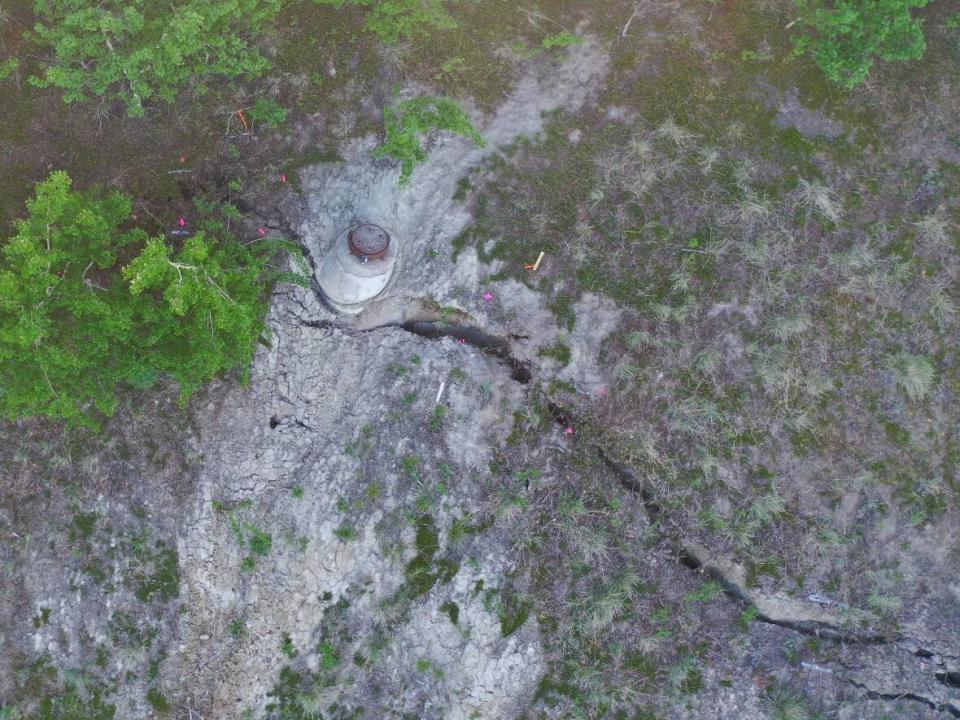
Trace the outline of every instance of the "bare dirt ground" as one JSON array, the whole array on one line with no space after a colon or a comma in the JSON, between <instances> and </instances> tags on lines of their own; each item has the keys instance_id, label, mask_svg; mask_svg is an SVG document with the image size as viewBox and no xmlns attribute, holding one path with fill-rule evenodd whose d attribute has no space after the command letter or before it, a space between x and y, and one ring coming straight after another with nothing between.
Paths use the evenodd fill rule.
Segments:
<instances>
[{"instance_id":1,"label":"bare dirt ground","mask_svg":"<svg viewBox=\"0 0 960 720\"><path fill-rule=\"evenodd\" d=\"M4 426L0 617L0 718L775 718L943 718L960 716L960 528L958 524L958 208L957 32L943 24L942 5L929 8L927 57L916 64L878 67L865 87L847 95L829 85L809 62L788 58L790 3L569 2L473 3L431 47L381 48L361 34L359 16L294 2L270 46L279 70L260 85L223 88L164 117L79 122L47 95L20 90L24 105L3 119L3 221L16 217L32 183L52 165L69 167L82 184L109 183L140 197L145 221L164 229L199 196L235 203L245 223L299 240L316 263L345 226L363 219L394 228L403 257L388 291L355 319L332 314L314 289L277 287L269 316L272 338L256 357L248 387L224 377L180 411L174 388L126 397L118 417L96 437L27 422ZM429 91L460 96L488 145L435 136L408 189L397 188L397 167L370 157L382 107L395 99ZM264 93L294 108L286 127L233 139L225 128L233 108ZM563 28L584 41L556 51L536 47ZM136 155L95 152L124 138Z\"/></svg>"}]
</instances>

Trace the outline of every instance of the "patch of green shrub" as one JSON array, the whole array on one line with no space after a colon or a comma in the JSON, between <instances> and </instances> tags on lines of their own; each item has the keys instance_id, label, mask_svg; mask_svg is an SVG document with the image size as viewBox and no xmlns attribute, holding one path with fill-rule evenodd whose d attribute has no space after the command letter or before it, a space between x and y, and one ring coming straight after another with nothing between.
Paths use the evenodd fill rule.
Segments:
<instances>
[{"instance_id":1,"label":"patch of green shrub","mask_svg":"<svg viewBox=\"0 0 960 720\"><path fill-rule=\"evenodd\" d=\"M459 618L459 608L458 604L452 601L447 601L441 604L440 609L443 612L448 616L452 624L457 625Z\"/></svg>"},{"instance_id":2,"label":"patch of green shrub","mask_svg":"<svg viewBox=\"0 0 960 720\"><path fill-rule=\"evenodd\" d=\"M44 655L29 665L16 668L18 684L14 695L0 702L0 720L15 718L19 720L114 720L116 713L115 706L107 703L109 689L80 671L61 671L51 663L49 656ZM11 705L6 704L5 700L13 700Z\"/></svg>"},{"instance_id":3,"label":"patch of green shrub","mask_svg":"<svg viewBox=\"0 0 960 720\"><path fill-rule=\"evenodd\" d=\"M371 7L366 17L366 28L386 43L395 43L403 39L425 36L434 31L455 28L456 24L445 8L443 0L313 0L320 4L333 5L338 8L348 5L354 6Z\"/></svg>"},{"instance_id":4,"label":"patch of green shrub","mask_svg":"<svg viewBox=\"0 0 960 720\"><path fill-rule=\"evenodd\" d=\"M0 82L12 76L15 71L19 68L19 60L16 58L8 58L8 59L0 63Z\"/></svg>"},{"instance_id":5,"label":"patch of green shrub","mask_svg":"<svg viewBox=\"0 0 960 720\"><path fill-rule=\"evenodd\" d=\"M287 658L294 659L299 653L292 640L291 636L287 633L283 633L281 639L281 651Z\"/></svg>"},{"instance_id":6,"label":"patch of green shrub","mask_svg":"<svg viewBox=\"0 0 960 720\"><path fill-rule=\"evenodd\" d=\"M269 128L275 128L285 122L288 115L288 111L273 100L258 98L252 107L248 109L248 113L253 120L262 124Z\"/></svg>"},{"instance_id":7,"label":"patch of green shrub","mask_svg":"<svg viewBox=\"0 0 960 720\"><path fill-rule=\"evenodd\" d=\"M513 634L523 626L529 617L532 604L516 592L511 590L503 590L498 605L498 613L502 637L507 637Z\"/></svg>"},{"instance_id":8,"label":"patch of green shrub","mask_svg":"<svg viewBox=\"0 0 960 720\"><path fill-rule=\"evenodd\" d=\"M204 222L181 246L130 227L132 202L124 195L73 192L70 177L61 170L37 185L35 197L27 202L30 217L17 223L17 232L0 251L0 417L43 416L96 427L102 417L114 414L120 387L148 388L163 376L177 380L184 403L201 384L224 371L248 367L263 332L270 286L276 279L304 282L301 277L269 270L269 262L280 246L274 243L240 244L219 221Z\"/></svg>"},{"instance_id":9,"label":"patch of green shrub","mask_svg":"<svg viewBox=\"0 0 960 720\"><path fill-rule=\"evenodd\" d=\"M911 401L919 401L928 396L933 387L936 376L935 369L928 359L922 356L913 355L906 352L898 352L887 357L887 365L894 374L897 385Z\"/></svg>"},{"instance_id":10,"label":"patch of green shrub","mask_svg":"<svg viewBox=\"0 0 960 720\"><path fill-rule=\"evenodd\" d=\"M560 32L560 33L546 37L541 43L541 47L547 50L556 49L560 49L584 43L584 38L565 31Z\"/></svg>"},{"instance_id":11,"label":"patch of green shrub","mask_svg":"<svg viewBox=\"0 0 960 720\"><path fill-rule=\"evenodd\" d=\"M180 580L178 551L161 541L157 541L154 548L144 547L137 549L134 554L141 564L135 573L133 579L136 584L135 594L142 602L150 602L155 596L166 602L179 596L179 584Z\"/></svg>"},{"instance_id":12,"label":"patch of green shrub","mask_svg":"<svg viewBox=\"0 0 960 720\"><path fill-rule=\"evenodd\" d=\"M809 52L816 63L830 79L847 89L852 89L862 83L869 73L877 57L884 61L912 60L921 58L926 48L921 21L911 15L911 9L924 7L930 0L796 0L803 13L801 20L808 32L796 41L797 53Z\"/></svg>"},{"instance_id":13,"label":"patch of green shrub","mask_svg":"<svg viewBox=\"0 0 960 720\"><path fill-rule=\"evenodd\" d=\"M270 64L246 39L255 34L280 11L282 0L172 0L161 3L150 0L34 0L34 8L38 21L34 27L36 40L51 51L47 66L41 75L29 78L35 86L62 88L67 103L102 97L123 102L131 116L142 116L145 111L144 103L153 100L172 102L183 87L192 84L199 91L203 90L203 81L211 76L259 76Z\"/></svg>"},{"instance_id":14,"label":"patch of green shrub","mask_svg":"<svg viewBox=\"0 0 960 720\"><path fill-rule=\"evenodd\" d=\"M157 712L164 713L169 712L170 708L169 702L161 691L156 688L150 688L147 693L147 699L149 703Z\"/></svg>"},{"instance_id":15,"label":"patch of green shrub","mask_svg":"<svg viewBox=\"0 0 960 720\"><path fill-rule=\"evenodd\" d=\"M230 509L218 500L213 501L213 509L217 512L225 515L231 531L241 547L249 547L250 553L241 561L241 570L252 571L256 566L257 558L268 556L272 549L272 536L264 531L251 521L244 519L245 511L251 508L254 503L247 498Z\"/></svg>"},{"instance_id":16,"label":"patch of green shrub","mask_svg":"<svg viewBox=\"0 0 960 720\"><path fill-rule=\"evenodd\" d=\"M426 96L405 101L384 110L386 141L374 151L374 156L380 158L389 156L401 162L401 175L398 184L403 187L409 184L414 168L427 157L421 143L422 136L434 130L449 131L471 139L483 148L485 143L468 116L458 105L449 99Z\"/></svg>"},{"instance_id":17,"label":"patch of green shrub","mask_svg":"<svg viewBox=\"0 0 960 720\"><path fill-rule=\"evenodd\" d=\"M538 356L552 358L564 366L568 365L572 358L572 352L570 346L559 340L552 345L541 347L538 351Z\"/></svg>"}]
</instances>

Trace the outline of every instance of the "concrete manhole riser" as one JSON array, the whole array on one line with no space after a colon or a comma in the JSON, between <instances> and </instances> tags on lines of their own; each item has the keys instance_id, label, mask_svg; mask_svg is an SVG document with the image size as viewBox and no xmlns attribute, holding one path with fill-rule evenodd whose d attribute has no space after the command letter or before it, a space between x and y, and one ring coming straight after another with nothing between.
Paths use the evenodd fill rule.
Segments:
<instances>
[{"instance_id":1,"label":"concrete manhole riser","mask_svg":"<svg viewBox=\"0 0 960 720\"><path fill-rule=\"evenodd\" d=\"M400 245L395 234L382 225L370 223L358 223L344 230L326 252L316 272L319 286L327 300L334 309L347 314L355 314L361 311L365 303L380 295L388 286L397 268L400 255Z\"/></svg>"}]
</instances>

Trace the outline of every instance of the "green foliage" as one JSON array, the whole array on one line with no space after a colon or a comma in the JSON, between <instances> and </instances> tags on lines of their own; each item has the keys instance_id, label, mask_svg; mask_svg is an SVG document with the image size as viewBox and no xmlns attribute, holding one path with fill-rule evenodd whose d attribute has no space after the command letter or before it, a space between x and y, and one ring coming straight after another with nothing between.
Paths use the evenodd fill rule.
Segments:
<instances>
[{"instance_id":1,"label":"green foliage","mask_svg":"<svg viewBox=\"0 0 960 720\"><path fill-rule=\"evenodd\" d=\"M920 59L926 47L922 29L922 21L911 16L911 9L925 6L929 0L799 0L795 0L803 11L802 22L810 31L796 42L797 52L810 52L817 64L829 78L848 90L856 87L868 76L876 56L885 61Z\"/></svg>"},{"instance_id":2,"label":"green foliage","mask_svg":"<svg viewBox=\"0 0 960 720\"><path fill-rule=\"evenodd\" d=\"M584 43L584 38L570 33L566 31L564 31L557 34L546 37L541 44L542 48L547 50L554 49L560 49Z\"/></svg>"},{"instance_id":3,"label":"green foliage","mask_svg":"<svg viewBox=\"0 0 960 720\"><path fill-rule=\"evenodd\" d=\"M248 520L244 519L245 511L251 508L253 504L251 500L247 499L229 509L219 501L213 501L213 508L216 512L225 514L231 531L241 547L249 547L250 553L242 560L241 569L248 571L254 570L258 558L268 556L272 549L272 536Z\"/></svg>"},{"instance_id":4,"label":"green foliage","mask_svg":"<svg viewBox=\"0 0 960 720\"><path fill-rule=\"evenodd\" d=\"M249 544L252 553L256 556L267 556L272 548L272 539L269 534L255 527L250 527Z\"/></svg>"},{"instance_id":5,"label":"green foliage","mask_svg":"<svg viewBox=\"0 0 960 720\"><path fill-rule=\"evenodd\" d=\"M806 720L809 716L803 696L788 688L776 685L769 689L764 699L768 709L771 720Z\"/></svg>"},{"instance_id":6,"label":"green foliage","mask_svg":"<svg viewBox=\"0 0 960 720\"><path fill-rule=\"evenodd\" d=\"M759 610L755 605L750 605L747 609L743 611L737 620L737 625L742 632L748 632L750 627L750 623L757 619L761 615Z\"/></svg>"},{"instance_id":7,"label":"green foliage","mask_svg":"<svg viewBox=\"0 0 960 720\"><path fill-rule=\"evenodd\" d=\"M407 564L405 570L408 598L412 599L423 595L430 591L438 582L447 583L454 577L459 569L459 565L448 559L435 557L440 549L438 530L432 517L426 513L416 518L416 546L417 554Z\"/></svg>"},{"instance_id":8,"label":"green foliage","mask_svg":"<svg viewBox=\"0 0 960 720\"><path fill-rule=\"evenodd\" d=\"M131 580L135 585L135 594L142 602L148 602L157 597L164 601L168 601L179 596L179 557L176 548L171 548L161 541L157 541L152 549L146 542L138 543L135 537L132 550L138 564Z\"/></svg>"},{"instance_id":9,"label":"green foliage","mask_svg":"<svg viewBox=\"0 0 960 720\"><path fill-rule=\"evenodd\" d=\"M440 610L448 616L452 624L457 625L459 617L459 608L458 604L452 601L446 601L440 605Z\"/></svg>"},{"instance_id":10,"label":"green foliage","mask_svg":"<svg viewBox=\"0 0 960 720\"><path fill-rule=\"evenodd\" d=\"M0 63L0 82L10 77L19 67L19 60L16 58L8 58L8 59Z\"/></svg>"},{"instance_id":11,"label":"green foliage","mask_svg":"<svg viewBox=\"0 0 960 720\"><path fill-rule=\"evenodd\" d=\"M183 403L205 381L225 371L249 366L264 328L268 291L272 281L296 279L270 270L268 264L277 247L268 243L242 245L220 223L208 222L180 248L138 229L129 229L131 200L121 194L98 195L73 192L68 174L57 171L37 186L35 197L28 202L29 218L17 223L17 234L1 246L0 265L0 413L4 417L43 416L96 427L99 416L113 414L120 386L147 388L164 375L179 381Z\"/></svg>"},{"instance_id":12,"label":"green foliage","mask_svg":"<svg viewBox=\"0 0 960 720\"><path fill-rule=\"evenodd\" d=\"M147 693L147 699L150 705L157 711L164 714L170 710L170 706L169 702L161 691L156 688L150 688Z\"/></svg>"},{"instance_id":13,"label":"green foliage","mask_svg":"<svg viewBox=\"0 0 960 720\"><path fill-rule=\"evenodd\" d=\"M88 513L78 513L74 516L72 524L68 528L69 533L71 540L81 537L85 539L89 539L96 528L97 522L100 517L98 513L94 512Z\"/></svg>"},{"instance_id":14,"label":"green foliage","mask_svg":"<svg viewBox=\"0 0 960 720\"><path fill-rule=\"evenodd\" d=\"M271 99L262 99L258 98L248 112L252 119L270 128L274 128L285 122L288 114L287 110Z\"/></svg>"},{"instance_id":15,"label":"green foliage","mask_svg":"<svg viewBox=\"0 0 960 720\"><path fill-rule=\"evenodd\" d=\"M335 529L334 533L338 538L344 541L349 541L356 540L359 536L358 532L352 525L344 524Z\"/></svg>"},{"instance_id":16,"label":"green foliage","mask_svg":"<svg viewBox=\"0 0 960 720\"><path fill-rule=\"evenodd\" d=\"M39 628L48 625L51 613L51 609L46 607L41 607L37 615L34 616L32 620L35 628Z\"/></svg>"},{"instance_id":17,"label":"green foliage","mask_svg":"<svg viewBox=\"0 0 960 720\"><path fill-rule=\"evenodd\" d=\"M67 103L102 97L123 102L131 116L143 116L145 102L152 100L172 102L182 88L193 82L198 90L203 91L202 81L211 76L258 76L268 67L268 61L247 43L244 34L255 34L279 12L283 0L172 0L162 3L151 0L34 0L34 8L39 21L34 27L36 39L51 50L52 56L42 76L30 78L36 86L62 88Z\"/></svg>"},{"instance_id":18,"label":"green foliage","mask_svg":"<svg viewBox=\"0 0 960 720\"><path fill-rule=\"evenodd\" d=\"M538 351L538 356L552 358L564 366L568 365L572 358L572 352L570 346L559 340L552 345L541 347Z\"/></svg>"},{"instance_id":19,"label":"green foliage","mask_svg":"<svg viewBox=\"0 0 960 720\"><path fill-rule=\"evenodd\" d=\"M447 409L444 405L436 405L429 419L429 427L434 432L439 432L442 430Z\"/></svg>"},{"instance_id":20,"label":"green foliage","mask_svg":"<svg viewBox=\"0 0 960 720\"><path fill-rule=\"evenodd\" d=\"M192 236L178 252L161 238L150 238L141 254L121 270L134 297L162 298L163 302L147 305L152 312L146 319L155 331L144 338L150 346L180 347L179 351L159 371L179 377L188 394L193 392L203 380L216 374L221 368L245 366L252 360L255 343L264 330L262 319L266 308L262 298L264 287L260 279L265 269L264 258L244 257L243 246L229 241L219 242L215 232L201 231ZM228 346L231 340L240 341L240 345Z\"/></svg>"},{"instance_id":21,"label":"green foliage","mask_svg":"<svg viewBox=\"0 0 960 720\"><path fill-rule=\"evenodd\" d=\"M109 691L80 672L64 672L62 678L58 669L51 664L49 656L44 655L27 667L18 668L17 675L21 683L18 688L19 701L10 706L0 704L0 718L16 718L20 720L113 720L115 716L115 706L106 703L106 698Z\"/></svg>"},{"instance_id":22,"label":"green foliage","mask_svg":"<svg viewBox=\"0 0 960 720\"><path fill-rule=\"evenodd\" d=\"M6 416L45 415L75 420L89 412L91 403L101 412L111 414L116 404L114 389L117 378L134 374L130 357L112 363L110 357L129 335L132 322L130 308L125 306L122 289L101 286L98 272L116 266L118 254L144 238L143 232L119 230L131 211L130 201L116 194L99 199L85 198L71 191L69 176L58 172L37 187L35 198L28 202L31 218L17 224L18 233L3 246L0 268L0 389L0 413Z\"/></svg>"},{"instance_id":23,"label":"green foliage","mask_svg":"<svg viewBox=\"0 0 960 720\"><path fill-rule=\"evenodd\" d=\"M696 590L688 594L685 599L688 603L699 602L708 602L723 594L723 588L721 584L715 580L711 580L706 582Z\"/></svg>"},{"instance_id":24,"label":"green foliage","mask_svg":"<svg viewBox=\"0 0 960 720\"><path fill-rule=\"evenodd\" d=\"M278 682L267 694L269 700L265 706L264 720L314 720L327 717L347 718L358 717L360 713L351 713L344 707L330 701L331 690L341 685L344 680L342 674L346 667L343 660L343 649L354 642L355 638L345 622L349 602L342 600L326 609L319 631L319 641L315 647L315 657L319 661L312 671L302 659L296 663L297 669L292 666L285 667L280 671ZM324 601L331 599L324 596Z\"/></svg>"},{"instance_id":25,"label":"green foliage","mask_svg":"<svg viewBox=\"0 0 960 720\"><path fill-rule=\"evenodd\" d=\"M416 482L420 480L420 466L422 465L422 461L420 457L416 455L406 455L401 461L401 466L405 474L412 480Z\"/></svg>"},{"instance_id":26,"label":"green foliage","mask_svg":"<svg viewBox=\"0 0 960 720\"><path fill-rule=\"evenodd\" d=\"M532 605L529 601L525 600L516 592L504 590L498 604L498 613L501 629L501 637L508 637L518 631L525 623L529 616Z\"/></svg>"},{"instance_id":27,"label":"green foliage","mask_svg":"<svg viewBox=\"0 0 960 720\"><path fill-rule=\"evenodd\" d=\"M895 376L897 385L911 401L919 401L926 397L932 389L936 375L935 369L927 358L910 354L905 352L900 352L887 357L888 366Z\"/></svg>"},{"instance_id":28,"label":"green foliage","mask_svg":"<svg viewBox=\"0 0 960 720\"><path fill-rule=\"evenodd\" d=\"M458 105L449 99L426 96L405 101L384 110L386 141L373 152L375 157L392 157L401 162L401 175L399 181L401 187L408 185L416 165L426 159L426 154L421 144L421 136L434 130L450 131L471 139L483 148L485 143L466 114Z\"/></svg>"},{"instance_id":29,"label":"green foliage","mask_svg":"<svg viewBox=\"0 0 960 720\"><path fill-rule=\"evenodd\" d=\"M289 634L285 632L282 634L281 641L281 652L287 657L291 659L295 658L299 654Z\"/></svg>"},{"instance_id":30,"label":"green foliage","mask_svg":"<svg viewBox=\"0 0 960 720\"><path fill-rule=\"evenodd\" d=\"M455 28L456 24L445 9L443 0L313 0L320 4L334 5L339 8L345 5L372 7L366 18L366 28L380 37L384 42L395 43L403 39L412 39L419 36L427 36L431 31Z\"/></svg>"}]
</instances>

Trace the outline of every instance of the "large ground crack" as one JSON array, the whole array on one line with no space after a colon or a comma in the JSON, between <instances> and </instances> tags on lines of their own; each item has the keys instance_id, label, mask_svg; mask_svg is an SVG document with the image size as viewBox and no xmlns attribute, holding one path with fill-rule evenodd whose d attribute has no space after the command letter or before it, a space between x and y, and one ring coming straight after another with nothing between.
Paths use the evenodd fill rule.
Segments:
<instances>
[{"instance_id":1,"label":"large ground crack","mask_svg":"<svg viewBox=\"0 0 960 720\"><path fill-rule=\"evenodd\" d=\"M680 560L688 568L709 574L723 585L728 594L752 605L759 613L758 620L790 629L805 634L849 644L890 644L902 638L872 631L847 627L840 616L821 604L807 603L782 594L765 593L749 587L746 570L736 562L715 554L702 544L677 536L673 538ZM603 448L598 446L596 451L608 468L612 470L625 488L640 495L652 521L662 520L663 510L656 501L650 488L628 467L612 458Z\"/></svg>"},{"instance_id":2,"label":"large ground crack","mask_svg":"<svg viewBox=\"0 0 960 720\"><path fill-rule=\"evenodd\" d=\"M922 694L914 692L892 693L883 693L872 689L864 683L849 679L850 684L862 690L867 698L888 701L901 701L906 700L921 703L936 711L947 713L954 717L960 718L960 706L952 701L944 703L939 702Z\"/></svg>"},{"instance_id":3,"label":"large ground crack","mask_svg":"<svg viewBox=\"0 0 960 720\"><path fill-rule=\"evenodd\" d=\"M510 369L512 379L522 384L527 384L533 379L530 362L520 360L511 353L510 342L505 338L489 334L478 328L470 325L433 320L411 320L398 325L402 329L420 336L432 339L451 337L462 343L472 345L497 358Z\"/></svg>"},{"instance_id":4,"label":"large ground crack","mask_svg":"<svg viewBox=\"0 0 960 720\"><path fill-rule=\"evenodd\" d=\"M738 563L714 553L699 543L678 536L672 538L681 562L691 569L707 573L722 584L727 594L756 608L758 621L847 645L865 646L869 645L890 647L892 651L907 651L911 656L924 660L933 660L940 668L932 676L940 684L952 689L960 685L960 673L949 669L948 664L953 656L933 652L914 639L897 634L893 635L845 626L841 617L828 608L809 603L778 593L765 593L749 587L745 570ZM652 522L662 520L663 511L650 487L628 467L612 458L601 446L595 446L596 453L616 476L624 488L639 495ZM853 678L847 676L846 681L863 691L867 698L893 701L908 700L922 703L934 710L960 717L960 703L950 700L942 703L916 687L899 693L880 692ZM551 408L551 413L557 420L561 416L569 423L567 412L557 406Z\"/></svg>"},{"instance_id":5,"label":"large ground crack","mask_svg":"<svg viewBox=\"0 0 960 720\"><path fill-rule=\"evenodd\" d=\"M845 645L862 646L885 646L896 652L905 651L916 658L933 660L939 666L931 680L950 689L960 686L960 675L949 666L950 656L928 650L920 641L898 634L884 633L868 628L851 627L836 608L825 602L807 601L779 593L766 592L750 587L745 568L733 560L713 552L708 547L684 537L678 530L671 539L681 563L692 570L708 574L722 585L728 595L756 609L756 619L761 622ZM318 329L334 329L353 334L395 328L432 340L448 337L477 348L497 359L508 369L513 380L526 385L534 379L531 364L516 357L512 351L510 338L488 333L477 325L463 312L445 313L423 298L390 299L397 304L386 312L380 306L361 320L334 312L333 317L310 319L311 311L300 298L290 297L296 307L289 314L298 325ZM627 465L617 460L598 442L591 448L617 478L624 488L640 497L650 520L666 527L666 514L651 487ZM918 702L936 711L960 717L960 704L950 700L941 702L929 693L915 687L900 693L882 692L858 679L848 676L845 680L871 699ZM573 415L558 403L548 400L547 408L554 421L567 428L574 423ZM309 288L319 303L332 310L312 273ZM313 269L315 264L305 243L301 241L307 261ZM298 236L288 224L283 231L300 241Z\"/></svg>"},{"instance_id":6,"label":"large ground crack","mask_svg":"<svg viewBox=\"0 0 960 720\"><path fill-rule=\"evenodd\" d=\"M321 305L336 316L332 319L316 319L305 317L311 313L301 300L288 295L291 302L299 307L304 313L291 313L291 317L301 326L317 329L338 329L348 333L372 331L387 328L397 328L430 339L450 337L458 341L475 347L495 357L509 368L512 379L522 384L528 384L532 378L531 366L529 362L518 359L512 353L509 339L489 333L469 322L469 316L457 312L453 318L444 318L432 303L422 298L409 298L403 303L411 309L407 312L400 312L402 318L366 325L358 325L355 318L345 316L333 307L326 298L316 278L317 264L308 245L287 220L287 211L275 206L272 215L281 219L273 222L281 232L293 239L302 249L304 257L310 268L309 290Z\"/></svg>"}]
</instances>

